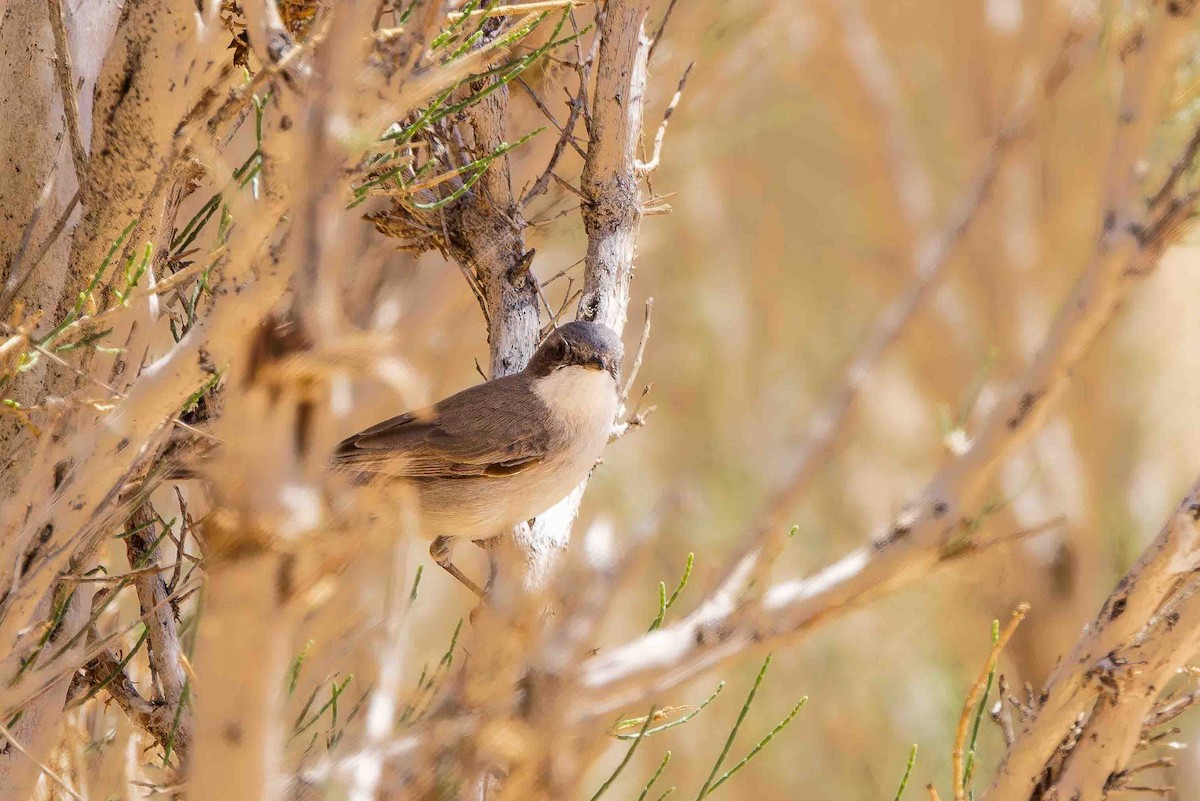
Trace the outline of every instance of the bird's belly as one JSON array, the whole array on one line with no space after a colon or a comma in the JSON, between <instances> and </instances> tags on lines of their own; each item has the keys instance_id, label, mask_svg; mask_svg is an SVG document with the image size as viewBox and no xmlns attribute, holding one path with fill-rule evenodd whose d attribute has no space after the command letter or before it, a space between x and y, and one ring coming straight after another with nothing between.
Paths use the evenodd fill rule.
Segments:
<instances>
[{"instance_id":1,"label":"bird's belly","mask_svg":"<svg viewBox=\"0 0 1200 801\"><path fill-rule=\"evenodd\" d=\"M498 535L520 523L542 514L567 496L586 476L595 460L590 453L573 460L558 460L543 464L537 473L529 472L500 477L480 477L434 480L418 486L418 499L423 532L427 537L452 536L474 539L483 539Z\"/></svg>"}]
</instances>

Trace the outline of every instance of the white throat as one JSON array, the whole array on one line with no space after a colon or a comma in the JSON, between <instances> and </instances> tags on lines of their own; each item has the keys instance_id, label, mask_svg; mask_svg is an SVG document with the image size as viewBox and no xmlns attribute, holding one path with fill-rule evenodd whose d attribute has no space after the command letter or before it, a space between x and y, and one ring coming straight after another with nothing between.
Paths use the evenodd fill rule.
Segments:
<instances>
[{"instance_id":1,"label":"white throat","mask_svg":"<svg viewBox=\"0 0 1200 801\"><path fill-rule=\"evenodd\" d=\"M573 365L558 369L549 375L538 379L533 384L534 390L542 401L560 418L588 430L602 426L606 437L608 427L612 424L617 412L618 401L615 380L606 372Z\"/></svg>"}]
</instances>

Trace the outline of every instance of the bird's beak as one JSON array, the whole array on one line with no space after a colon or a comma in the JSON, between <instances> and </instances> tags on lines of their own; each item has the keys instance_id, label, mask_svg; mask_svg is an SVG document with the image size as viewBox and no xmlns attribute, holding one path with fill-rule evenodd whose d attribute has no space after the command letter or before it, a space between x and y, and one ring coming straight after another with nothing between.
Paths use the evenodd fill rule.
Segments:
<instances>
[{"instance_id":1,"label":"bird's beak","mask_svg":"<svg viewBox=\"0 0 1200 801\"><path fill-rule=\"evenodd\" d=\"M603 360L598 357L594 357L584 362L583 366L587 369L591 370L602 371L606 369L606 365L604 364Z\"/></svg>"}]
</instances>

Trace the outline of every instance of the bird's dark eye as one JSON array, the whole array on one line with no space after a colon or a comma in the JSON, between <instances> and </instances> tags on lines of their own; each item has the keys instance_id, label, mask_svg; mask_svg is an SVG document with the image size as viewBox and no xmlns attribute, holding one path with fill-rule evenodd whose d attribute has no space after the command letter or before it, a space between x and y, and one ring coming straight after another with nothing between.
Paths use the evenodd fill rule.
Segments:
<instances>
[{"instance_id":1,"label":"bird's dark eye","mask_svg":"<svg viewBox=\"0 0 1200 801\"><path fill-rule=\"evenodd\" d=\"M561 342L560 355L560 359L562 363L569 363L573 356L573 348L567 340L563 339Z\"/></svg>"}]
</instances>

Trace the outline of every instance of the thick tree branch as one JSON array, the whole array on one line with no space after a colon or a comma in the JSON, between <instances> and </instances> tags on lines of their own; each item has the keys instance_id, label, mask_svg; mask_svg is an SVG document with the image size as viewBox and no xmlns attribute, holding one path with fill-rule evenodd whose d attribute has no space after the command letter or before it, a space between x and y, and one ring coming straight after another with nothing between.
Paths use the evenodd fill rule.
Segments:
<instances>
[{"instance_id":1,"label":"thick tree branch","mask_svg":"<svg viewBox=\"0 0 1200 801\"><path fill-rule=\"evenodd\" d=\"M1154 717L1154 709L1165 687L1200 648L1200 586L1194 578L1166 600L1165 606L1131 644L1114 654L1112 665L1098 664L1092 679L1100 684L1100 697L1064 767L1057 785L1059 798L1100 801L1114 791L1127 787L1130 761L1142 740L1145 723Z\"/></svg>"},{"instance_id":2,"label":"thick tree branch","mask_svg":"<svg viewBox=\"0 0 1200 801\"><path fill-rule=\"evenodd\" d=\"M177 125L205 91L208 65L216 61L220 43L209 20L200 17L192 0L132 0L124 6L121 23L98 80L87 183L83 187L83 213L71 254L70 279L73 286L83 286L102 261L107 250L130 221L136 220L143 235L130 241L149 238L163 209L151 206L148 219L143 219L143 208L155 185L174 170L172 154ZM178 74L188 75L187 81L176 80Z\"/></svg>"},{"instance_id":3,"label":"thick tree branch","mask_svg":"<svg viewBox=\"0 0 1200 801\"><path fill-rule=\"evenodd\" d=\"M640 0L613 0L605 8L599 34L599 48L589 144L580 186L589 200L580 207L588 239L584 271L584 285L577 316L581 320L604 323L621 334L626 320L642 211L635 150L641 134L649 41L645 35L644 23L649 4ZM568 497L536 520L524 549L530 556L530 584L544 585L567 543L587 485L584 481Z\"/></svg>"},{"instance_id":4,"label":"thick tree branch","mask_svg":"<svg viewBox=\"0 0 1200 801\"><path fill-rule=\"evenodd\" d=\"M1106 781L1126 765L1141 736L1156 699L1171 676L1200 645L1200 605L1195 598L1193 574L1200 566L1200 481L1196 482L1158 535L1116 587L1086 631L1047 682L1032 716L1020 725L986 798L1025 801L1035 796L1035 784L1046 790L1057 783L1062 798L1101 799ZM1086 718L1083 735L1070 753L1060 753L1060 746L1081 717Z\"/></svg>"},{"instance_id":5,"label":"thick tree branch","mask_svg":"<svg viewBox=\"0 0 1200 801\"><path fill-rule=\"evenodd\" d=\"M523 233L525 223L512 192L509 157L505 155L495 160L467 195L446 212L452 223L451 241L458 259L465 269L474 271L482 287L488 315L491 358L490 376L496 378L522 370L536 347L539 333L539 317L536 279L526 256ZM473 105L467 111L468 123L473 134L475 158L497 150L506 140L505 127L508 117L509 90L503 86Z\"/></svg>"},{"instance_id":6,"label":"thick tree branch","mask_svg":"<svg viewBox=\"0 0 1200 801\"><path fill-rule=\"evenodd\" d=\"M650 43L643 26L649 3L627 0L607 4L602 21L588 152L581 179L581 190L588 200L581 208L588 243L585 261L584 288L579 310L579 319L603 323L620 333L624 328L642 210L636 163L636 148L642 132L644 95L647 79L647 60Z\"/></svg>"}]
</instances>

